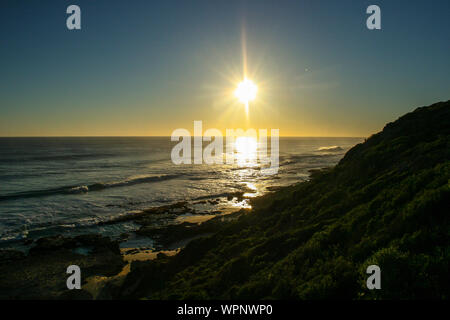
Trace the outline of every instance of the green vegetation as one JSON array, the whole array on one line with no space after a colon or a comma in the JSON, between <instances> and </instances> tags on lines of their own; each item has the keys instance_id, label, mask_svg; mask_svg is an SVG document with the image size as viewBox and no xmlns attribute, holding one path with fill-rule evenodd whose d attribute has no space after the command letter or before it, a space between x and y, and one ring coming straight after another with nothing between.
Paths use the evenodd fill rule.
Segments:
<instances>
[{"instance_id":1,"label":"green vegetation","mask_svg":"<svg viewBox=\"0 0 450 320\"><path fill-rule=\"evenodd\" d=\"M242 216L236 221L227 223L212 236L195 240L174 257L159 256L155 261L133 262L130 273L117 293L117 297L128 298L173 299L417 299L425 298L449 299L450 230L449 225L450 173L450 101L420 108L387 125L384 130L351 149L335 168L314 172L310 181L289 187L255 200L252 212ZM376 264L381 267L382 289L370 291L365 286L366 266Z\"/></svg>"}]
</instances>

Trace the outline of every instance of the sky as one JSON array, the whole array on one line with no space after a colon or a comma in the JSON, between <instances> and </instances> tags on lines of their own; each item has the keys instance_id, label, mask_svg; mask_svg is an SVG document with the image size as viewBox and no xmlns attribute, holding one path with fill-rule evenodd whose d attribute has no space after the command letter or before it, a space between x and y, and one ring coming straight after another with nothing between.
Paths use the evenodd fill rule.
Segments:
<instances>
[{"instance_id":1,"label":"sky","mask_svg":"<svg viewBox=\"0 0 450 320\"><path fill-rule=\"evenodd\" d=\"M169 136L175 129L185 128L192 132L194 119L203 121L203 129L279 129L281 136L345 136L366 137L382 129L385 124L418 107L450 99L450 1L388 1L322 0L268 1L261 0L149 1L80 0L62 1L34 1L2 0L0 4L0 136ZM250 103L248 116L243 105L232 93L244 76L244 64L247 76L258 86L257 98ZM66 7L76 3L81 9L81 30L68 30L66 26ZM369 30L366 26L366 8L374 3L381 8L381 30Z\"/></svg>"}]
</instances>

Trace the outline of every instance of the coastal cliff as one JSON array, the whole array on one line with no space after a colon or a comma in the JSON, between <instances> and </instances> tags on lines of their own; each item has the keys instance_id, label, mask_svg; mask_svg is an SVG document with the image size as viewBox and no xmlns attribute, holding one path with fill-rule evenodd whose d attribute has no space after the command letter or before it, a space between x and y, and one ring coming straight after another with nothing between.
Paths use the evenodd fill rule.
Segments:
<instances>
[{"instance_id":1,"label":"coastal cliff","mask_svg":"<svg viewBox=\"0 0 450 320\"><path fill-rule=\"evenodd\" d=\"M425 298L448 299L450 248L449 244L450 172L450 100L420 108L403 116L349 151L335 168L313 172L310 181L291 186L254 200L252 213L243 215L236 221L228 223L213 235L192 241L178 254L172 257L161 255L154 261L136 261L131 264L131 271L116 292L116 298L183 299L417 299ZM382 290L367 290L366 285L366 267L373 264L379 265L382 275Z\"/></svg>"}]
</instances>

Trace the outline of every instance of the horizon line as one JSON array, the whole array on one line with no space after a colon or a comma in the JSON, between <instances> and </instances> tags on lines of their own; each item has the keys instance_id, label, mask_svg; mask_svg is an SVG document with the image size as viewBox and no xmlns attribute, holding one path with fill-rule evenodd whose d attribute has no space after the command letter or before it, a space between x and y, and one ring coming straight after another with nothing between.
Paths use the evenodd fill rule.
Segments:
<instances>
[{"instance_id":1,"label":"horizon line","mask_svg":"<svg viewBox=\"0 0 450 320\"><path fill-rule=\"evenodd\" d=\"M134 136L132 135L128 136L102 135L93 135L79 136L75 135L65 136L58 136L53 136L0 136L0 139L11 138L170 138L170 135L138 135ZM278 136L281 138L367 138L370 136L310 136L307 135L303 136ZM189 136L192 137L198 137L198 136ZM225 134L223 137L227 137ZM269 134L267 137L271 137ZM199 136L200 137L204 136Z\"/></svg>"}]
</instances>

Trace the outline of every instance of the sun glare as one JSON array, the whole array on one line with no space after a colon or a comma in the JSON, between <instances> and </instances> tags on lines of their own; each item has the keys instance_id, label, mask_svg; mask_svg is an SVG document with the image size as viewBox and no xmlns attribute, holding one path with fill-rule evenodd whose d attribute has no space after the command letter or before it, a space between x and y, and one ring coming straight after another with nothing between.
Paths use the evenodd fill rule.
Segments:
<instances>
[{"instance_id":1,"label":"sun glare","mask_svg":"<svg viewBox=\"0 0 450 320\"><path fill-rule=\"evenodd\" d=\"M237 98L238 98L241 103L247 104L255 99L258 89L254 82L253 81L248 79L244 79L238 86L234 93Z\"/></svg>"},{"instance_id":2,"label":"sun glare","mask_svg":"<svg viewBox=\"0 0 450 320\"><path fill-rule=\"evenodd\" d=\"M257 148L257 143L255 138L249 137L238 137L235 142L236 151L239 153L244 154L252 154L256 152Z\"/></svg>"},{"instance_id":3,"label":"sun glare","mask_svg":"<svg viewBox=\"0 0 450 320\"><path fill-rule=\"evenodd\" d=\"M237 162L239 166L255 164L257 153L257 142L255 138L251 137L238 137L235 142L236 154Z\"/></svg>"}]
</instances>

